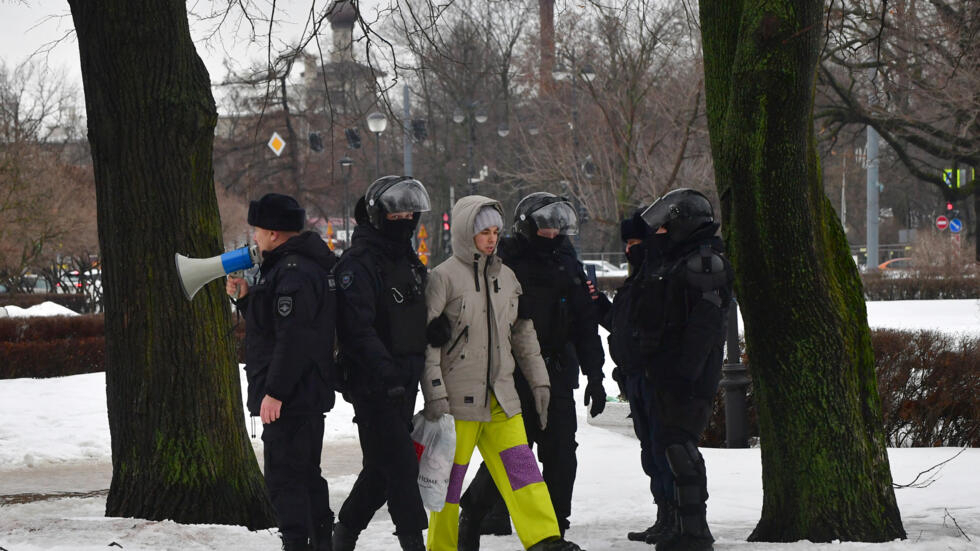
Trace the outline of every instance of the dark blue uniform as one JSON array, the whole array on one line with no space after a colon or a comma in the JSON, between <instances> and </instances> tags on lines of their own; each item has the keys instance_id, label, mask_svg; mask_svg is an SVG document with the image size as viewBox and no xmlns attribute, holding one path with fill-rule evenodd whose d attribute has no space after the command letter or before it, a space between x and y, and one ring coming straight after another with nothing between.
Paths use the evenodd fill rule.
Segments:
<instances>
[{"instance_id":1,"label":"dark blue uniform","mask_svg":"<svg viewBox=\"0 0 980 551\"><path fill-rule=\"evenodd\" d=\"M651 491L658 506L658 515L668 510L689 527L696 522L702 526L707 496L704 462L696 447L710 417L712 402L720 380L727 309L731 301L733 271L723 256L721 239L713 235L718 225L710 224L680 243L673 243L666 234L649 237L642 244L645 254L642 264L618 291L605 320L610 331L610 354L618 366L631 409L635 432L641 442L641 461L645 472L651 479Z\"/></svg>"},{"instance_id":2,"label":"dark blue uniform","mask_svg":"<svg viewBox=\"0 0 980 551\"><path fill-rule=\"evenodd\" d=\"M546 430L541 430L531 388L519 370L515 370L515 385L521 400L523 418L529 443L537 446L537 455L543 466L542 475L548 487L562 534L569 526L573 486L577 471L576 442L577 421L573 390L579 386L579 369L591 381L602 381L604 354L598 331L598 312L586 285L586 274L566 236L559 236L551 249L536 248L521 234L500 240L497 253L505 264L513 270L523 288L519 305L520 317L533 320L542 355L548 368L551 387ZM475 518L480 518L492 508L502 507L502 501L485 466L481 465L476 477L461 499L461 508Z\"/></svg>"},{"instance_id":3,"label":"dark blue uniform","mask_svg":"<svg viewBox=\"0 0 980 551\"><path fill-rule=\"evenodd\" d=\"M245 366L248 382L247 407L252 416L259 415L260 404L265 394L282 401L281 417L263 428L265 479L284 540L306 540L318 532L328 536L333 515L330 509L327 482L321 477L320 462L324 425L323 414L334 405L334 394L330 381L334 372L333 360L336 301L329 272L338 260L317 234L305 232L288 240L274 250L264 253L258 282L237 305L246 317Z\"/></svg>"},{"instance_id":4,"label":"dark blue uniform","mask_svg":"<svg viewBox=\"0 0 980 551\"><path fill-rule=\"evenodd\" d=\"M345 394L353 404L363 455L363 468L339 514L340 523L355 536L365 528L374 514L386 501L398 535L426 529L427 521L417 483L418 463L411 436L411 421L420 378L424 365L426 313L424 298L426 270L407 241L396 243L367 223L359 223L353 235L352 246L342 257L336 271L339 300L338 330L341 362L346 375Z\"/></svg>"}]
</instances>

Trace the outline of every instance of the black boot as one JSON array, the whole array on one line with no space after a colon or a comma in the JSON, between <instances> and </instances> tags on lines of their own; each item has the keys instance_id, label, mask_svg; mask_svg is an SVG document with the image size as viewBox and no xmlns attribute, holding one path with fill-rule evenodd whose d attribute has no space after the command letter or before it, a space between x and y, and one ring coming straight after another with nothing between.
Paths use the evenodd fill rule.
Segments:
<instances>
[{"instance_id":1,"label":"black boot","mask_svg":"<svg viewBox=\"0 0 980 551\"><path fill-rule=\"evenodd\" d=\"M478 551L480 546L481 529L480 520L472 517L468 510L462 510L459 517L458 540L457 547L458 551Z\"/></svg>"},{"instance_id":2,"label":"black boot","mask_svg":"<svg viewBox=\"0 0 980 551\"><path fill-rule=\"evenodd\" d=\"M502 536L512 534L512 530L509 513L502 499L497 501L489 513L485 515L480 523L480 535L486 535Z\"/></svg>"},{"instance_id":3,"label":"black boot","mask_svg":"<svg viewBox=\"0 0 980 551\"><path fill-rule=\"evenodd\" d=\"M314 527L314 538L312 543L314 551L332 551L333 548L332 543L333 516L323 520Z\"/></svg>"},{"instance_id":4,"label":"black boot","mask_svg":"<svg viewBox=\"0 0 980 551\"><path fill-rule=\"evenodd\" d=\"M658 507L658 513L656 522L644 540L648 544L655 544L661 541L669 538L678 531L676 507L673 503L666 502Z\"/></svg>"},{"instance_id":5,"label":"black boot","mask_svg":"<svg viewBox=\"0 0 980 551\"><path fill-rule=\"evenodd\" d=\"M402 551L425 551L425 546L421 531L404 534L399 534L397 535Z\"/></svg>"},{"instance_id":6,"label":"black boot","mask_svg":"<svg viewBox=\"0 0 980 551\"><path fill-rule=\"evenodd\" d=\"M659 541L656 545L656 551L712 551L714 539L707 524L705 515L701 513L684 516L677 516L678 528L673 534Z\"/></svg>"},{"instance_id":7,"label":"black boot","mask_svg":"<svg viewBox=\"0 0 980 551\"><path fill-rule=\"evenodd\" d=\"M359 534L360 533L349 530L343 523L339 522L334 525L331 539L332 543L332 551L353 551Z\"/></svg>"},{"instance_id":8,"label":"black boot","mask_svg":"<svg viewBox=\"0 0 980 551\"><path fill-rule=\"evenodd\" d=\"M537 543L528 548L528 551L585 551L574 543L563 539L557 536L553 536Z\"/></svg>"},{"instance_id":9,"label":"black boot","mask_svg":"<svg viewBox=\"0 0 980 551\"><path fill-rule=\"evenodd\" d=\"M282 540L282 551L310 551L312 547L307 539L284 538Z\"/></svg>"}]
</instances>

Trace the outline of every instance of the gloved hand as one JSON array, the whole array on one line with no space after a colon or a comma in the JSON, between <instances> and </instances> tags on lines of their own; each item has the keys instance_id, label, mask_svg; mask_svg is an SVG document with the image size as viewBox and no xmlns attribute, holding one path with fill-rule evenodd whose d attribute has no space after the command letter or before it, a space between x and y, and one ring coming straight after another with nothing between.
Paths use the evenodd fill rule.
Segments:
<instances>
[{"instance_id":1,"label":"gloved hand","mask_svg":"<svg viewBox=\"0 0 980 551\"><path fill-rule=\"evenodd\" d=\"M587 407L592 402L590 413L591 417L595 417L603 412L606 404L606 393L601 378L597 377L589 378L584 395L584 403Z\"/></svg>"},{"instance_id":2,"label":"gloved hand","mask_svg":"<svg viewBox=\"0 0 980 551\"><path fill-rule=\"evenodd\" d=\"M428 325L426 329L426 339L428 344L434 347L441 347L449 341L452 335L450 324L447 317L444 313L433 319Z\"/></svg>"},{"instance_id":3,"label":"gloved hand","mask_svg":"<svg viewBox=\"0 0 980 551\"><path fill-rule=\"evenodd\" d=\"M426 402L423 411L423 416L430 421L437 421L442 415L450 413L448 398L440 398Z\"/></svg>"},{"instance_id":4,"label":"gloved hand","mask_svg":"<svg viewBox=\"0 0 980 551\"><path fill-rule=\"evenodd\" d=\"M550 399L550 387L546 386L539 386L532 389L536 411L538 414L541 430L545 430L547 426L548 410Z\"/></svg>"}]
</instances>

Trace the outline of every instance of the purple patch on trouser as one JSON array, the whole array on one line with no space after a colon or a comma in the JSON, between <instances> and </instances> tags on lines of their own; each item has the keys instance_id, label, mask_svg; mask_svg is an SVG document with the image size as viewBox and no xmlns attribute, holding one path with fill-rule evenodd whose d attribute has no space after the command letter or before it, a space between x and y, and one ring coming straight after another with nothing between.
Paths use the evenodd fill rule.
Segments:
<instances>
[{"instance_id":1,"label":"purple patch on trouser","mask_svg":"<svg viewBox=\"0 0 980 551\"><path fill-rule=\"evenodd\" d=\"M533 453L527 444L523 444L501 451L499 454L513 491L516 491L526 486L534 483L543 482L542 476L538 467L536 459Z\"/></svg>"},{"instance_id":2,"label":"purple patch on trouser","mask_svg":"<svg viewBox=\"0 0 980 551\"><path fill-rule=\"evenodd\" d=\"M447 492L446 503L459 504L465 475L469 464L460 465L454 463L452 467Z\"/></svg>"}]
</instances>

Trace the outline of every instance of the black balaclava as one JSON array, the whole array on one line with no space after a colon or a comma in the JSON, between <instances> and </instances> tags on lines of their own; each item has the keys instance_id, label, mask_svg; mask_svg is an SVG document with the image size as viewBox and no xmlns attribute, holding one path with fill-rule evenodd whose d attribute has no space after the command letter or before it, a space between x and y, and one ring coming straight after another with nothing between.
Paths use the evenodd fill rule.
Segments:
<instances>
[{"instance_id":1,"label":"black balaclava","mask_svg":"<svg viewBox=\"0 0 980 551\"><path fill-rule=\"evenodd\" d=\"M553 238L544 237L537 234L538 227L532 218L529 225L530 234L527 238L532 248L538 251L545 252L552 252L558 249L565 237L564 235L560 234Z\"/></svg>"},{"instance_id":2,"label":"black balaclava","mask_svg":"<svg viewBox=\"0 0 980 551\"><path fill-rule=\"evenodd\" d=\"M382 222L381 233L389 240L396 243L404 243L411 240L417 227L420 216L420 213L414 213L412 219L402 220L389 220L383 217Z\"/></svg>"},{"instance_id":3,"label":"black balaclava","mask_svg":"<svg viewBox=\"0 0 980 551\"><path fill-rule=\"evenodd\" d=\"M627 259L630 265L634 270L638 270L642 265L645 259L647 247L645 242L632 244L626 252Z\"/></svg>"}]
</instances>

